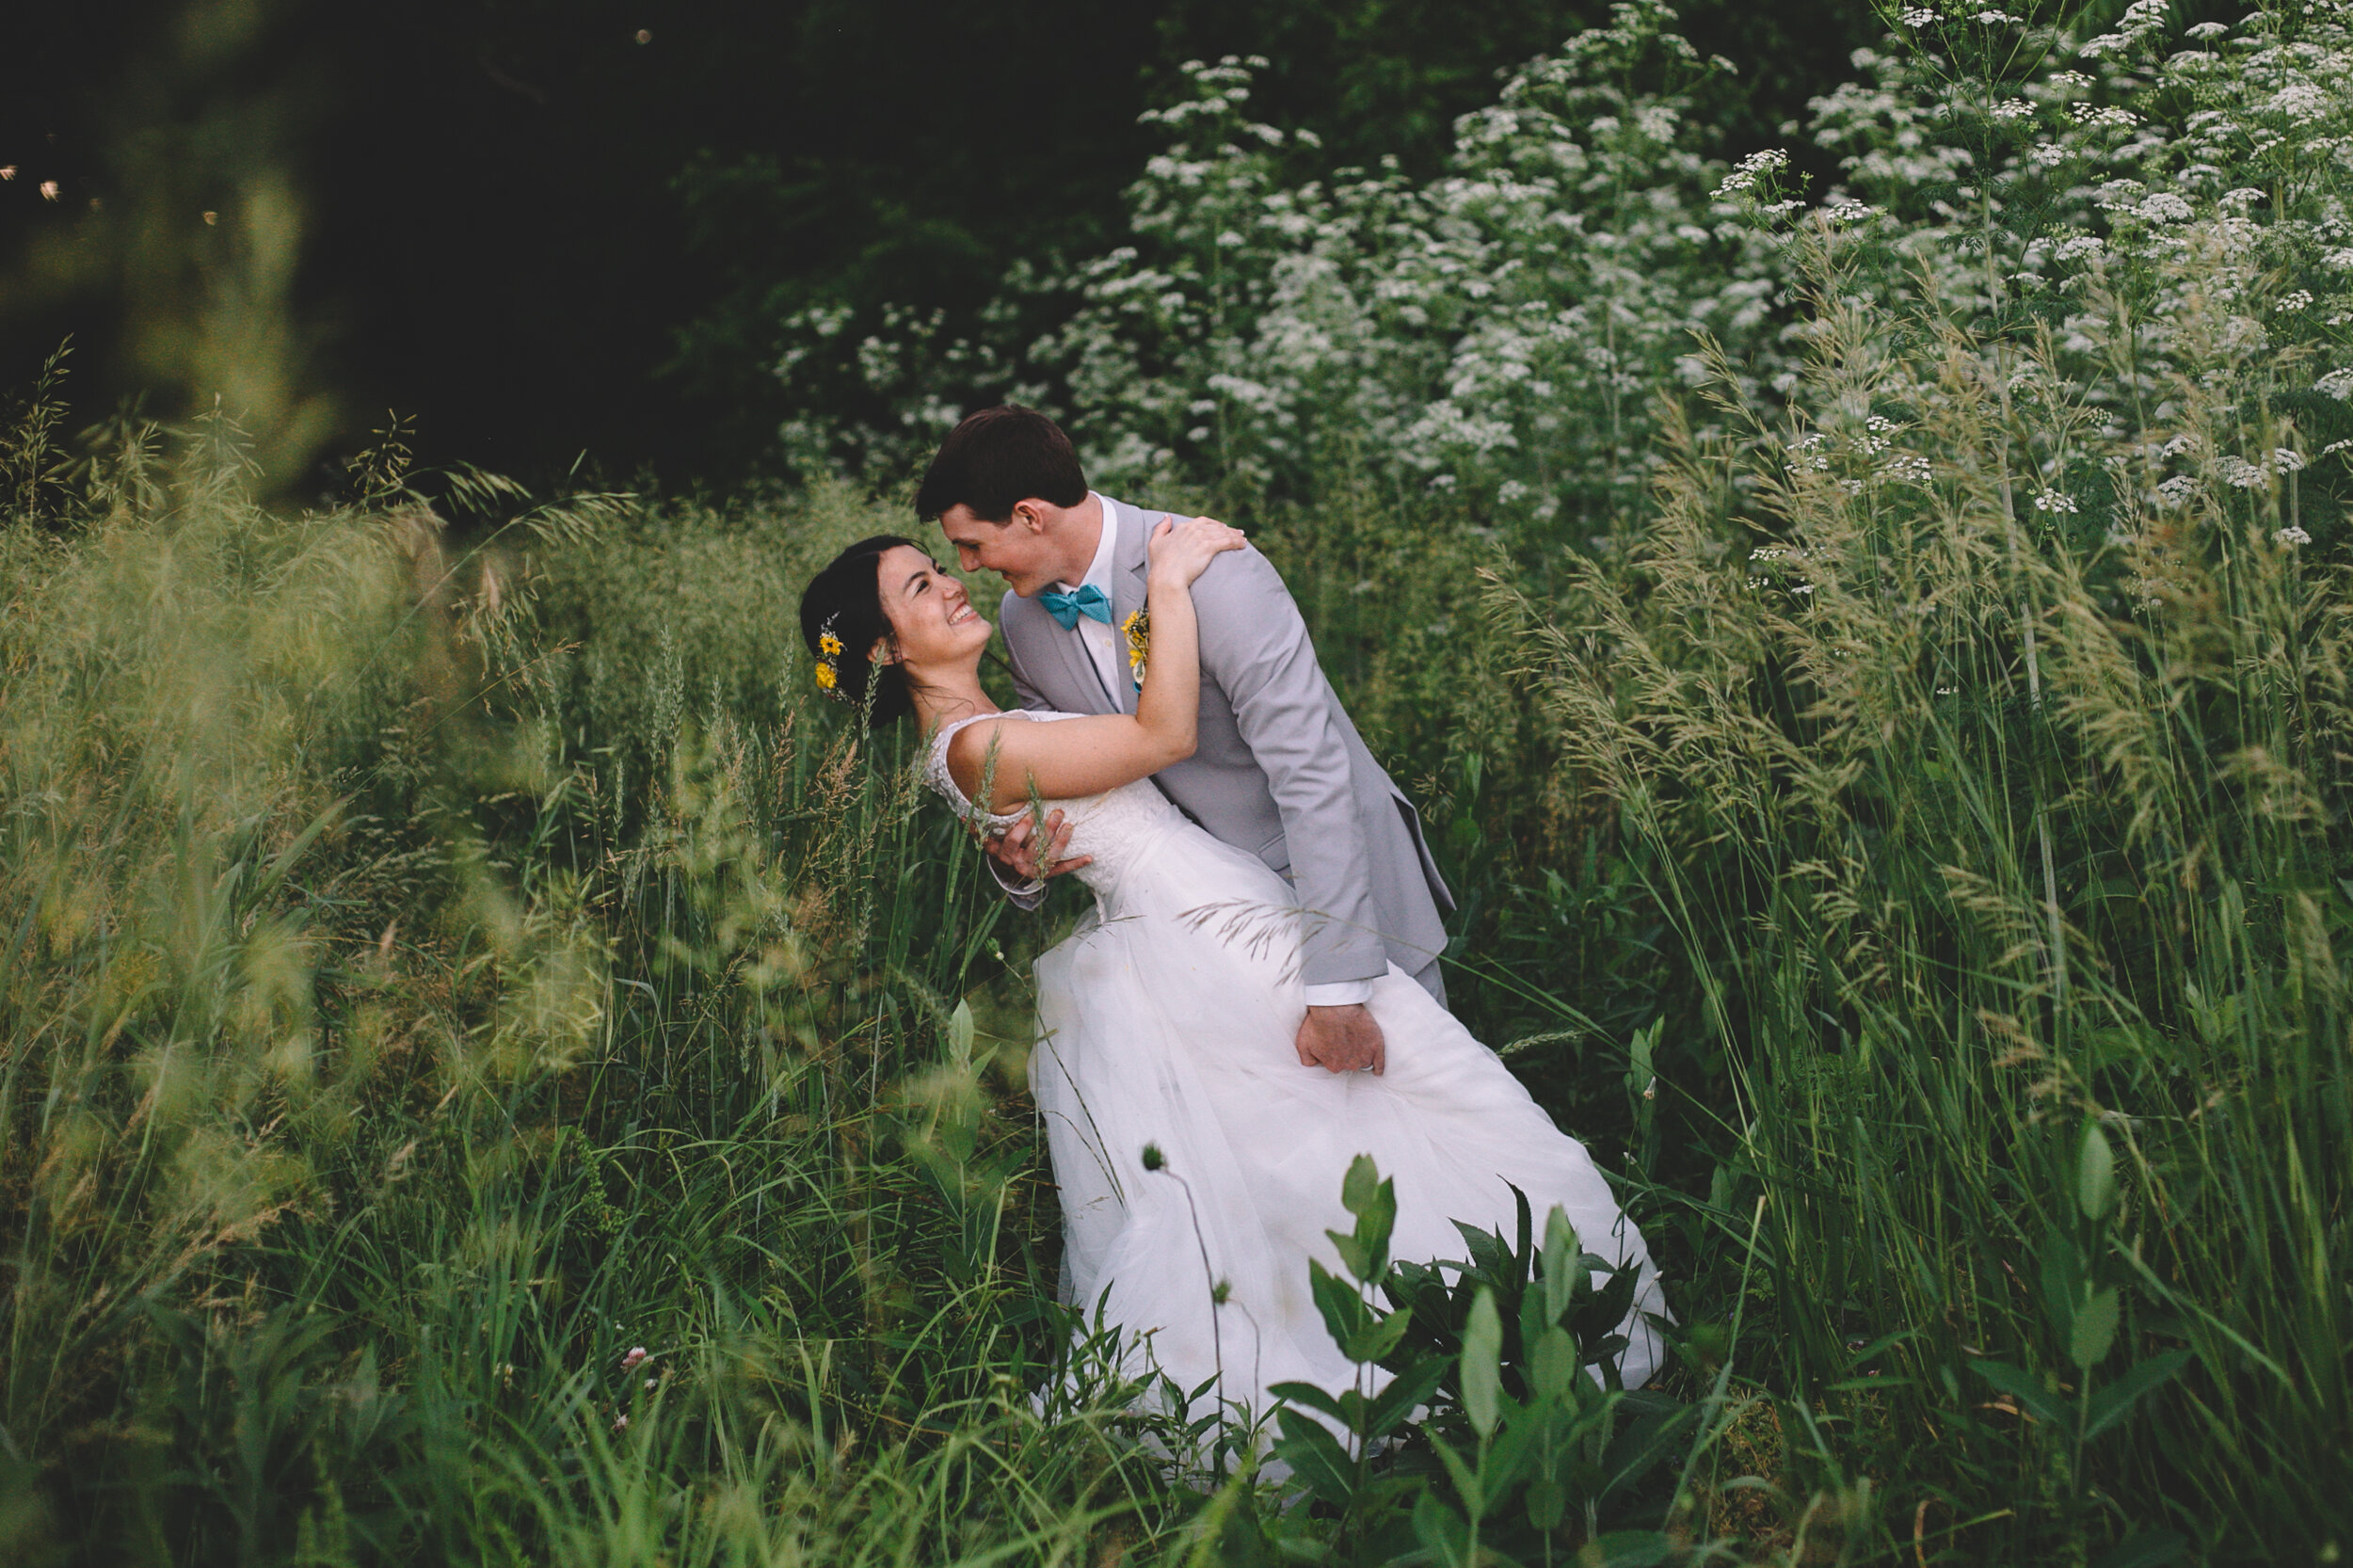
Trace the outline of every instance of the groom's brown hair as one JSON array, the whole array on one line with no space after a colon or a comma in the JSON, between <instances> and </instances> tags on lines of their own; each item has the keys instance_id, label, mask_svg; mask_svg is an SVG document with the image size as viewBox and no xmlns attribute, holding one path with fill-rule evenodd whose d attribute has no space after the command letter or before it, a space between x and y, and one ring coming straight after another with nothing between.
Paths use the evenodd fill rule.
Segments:
<instances>
[{"instance_id":1,"label":"groom's brown hair","mask_svg":"<svg viewBox=\"0 0 2353 1568\"><path fill-rule=\"evenodd\" d=\"M1084 502L1090 490L1070 440L1051 419L1031 408L1008 404L970 414L951 432L933 459L916 497L915 510L921 519L935 521L958 504L967 506L978 520L994 523L1006 522L1017 502L1032 497L1064 508Z\"/></svg>"}]
</instances>

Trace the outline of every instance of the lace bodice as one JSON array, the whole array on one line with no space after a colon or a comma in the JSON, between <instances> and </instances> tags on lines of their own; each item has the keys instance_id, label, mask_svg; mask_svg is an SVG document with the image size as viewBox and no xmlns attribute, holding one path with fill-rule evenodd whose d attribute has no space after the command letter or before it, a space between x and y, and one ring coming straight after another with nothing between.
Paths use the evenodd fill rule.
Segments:
<instances>
[{"instance_id":1,"label":"lace bodice","mask_svg":"<svg viewBox=\"0 0 2353 1568\"><path fill-rule=\"evenodd\" d=\"M1185 824L1186 819L1147 778L1078 799L1048 801L1048 808L1061 809L1072 829L1067 854L1093 858L1074 873L1101 897L1108 896L1132 868L1173 829ZM954 735L968 725L1000 716L1046 723L1081 715L1016 710L1002 714L980 714L945 725L934 739L924 761L923 780L964 818L992 832L1018 821L1022 812L997 813L969 800L956 784L948 763L948 749Z\"/></svg>"}]
</instances>

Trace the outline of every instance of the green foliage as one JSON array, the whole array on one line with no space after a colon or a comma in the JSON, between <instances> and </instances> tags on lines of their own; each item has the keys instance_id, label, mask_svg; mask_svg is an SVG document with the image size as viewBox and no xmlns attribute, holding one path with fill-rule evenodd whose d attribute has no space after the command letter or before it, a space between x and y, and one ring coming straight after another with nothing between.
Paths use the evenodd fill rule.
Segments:
<instances>
[{"instance_id":1,"label":"green foliage","mask_svg":"<svg viewBox=\"0 0 2353 1568\"><path fill-rule=\"evenodd\" d=\"M1247 507L1369 739L1423 802L1462 895L1457 1004L1616 1176L1666 1269L1679 1364L1659 1392L1598 1380L1625 1297L1562 1224L1466 1235L1459 1260L1389 1257L1394 1194L1369 1166L1349 1174L1337 1259L1304 1282L1361 1375L1352 1389L1289 1388L1271 1433L1205 1429L1119 1369L1129 1346L1054 1302L1053 1212L1021 1095L1025 959L1053 926L1006 920L952 823L918 808L904 738L866 736L813 698L791 609L808 569L888 514L840 486L720 509L583 495L541 504L486 475L408 476L397 431L356 472L364 504L287 516L251 503L247 445L225 421L177 435L120 420L67 461L45 395L10 443L0 629L0 1526L12 1560L958 1560L2063 1561L2324 1560L2345 1541L2352 906L2353 630L2344 557L2346 18L2324 6L2168 37L2147 6L2099 36L1926 7L1812 121L1849 184L1808 209L1779 184L1805 157L1718 159L1664 15L1635 6L1467 121L1451 171L1304 183L1259 158L1222 66L1158 123L1187 148L1145 173L1135 253L1104 260L1055 363L1107 366L1094 452L1120 481ZM1208 1436L1240 1470L1204 1496L1170 1474Z\"/></svg>"}]
</instances>

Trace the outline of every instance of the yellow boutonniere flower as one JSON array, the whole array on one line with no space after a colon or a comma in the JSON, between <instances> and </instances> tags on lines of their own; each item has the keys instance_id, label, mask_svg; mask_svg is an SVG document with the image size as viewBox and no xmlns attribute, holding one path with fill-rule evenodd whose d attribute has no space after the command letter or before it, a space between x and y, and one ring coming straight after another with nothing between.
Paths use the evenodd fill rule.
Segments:
<instances>
[{"instance_id":1,"label":"yellow boutonniere flower","mask_svg":"<svg viewBox=\"0 0 2353 1568\"><path fill-rule=\"evenodd\" d=\"M832 691L837 683L837 675L834 667L830 663L821 662L815 665L814 675L817 684L822 690Z\"/></svg>"},{"instance_id":2,"label":"yellow boutonniere flower","mask_svg":"<svg viewBox=\"0 0 2353 1568\"><path fill-rule=\"evenodd\" d=\"M838 656L844 651L844 645L839 638L828 632L820 634L819 645L821 652L829 658Z\"/></svg>"},{"instance_id":3,"label":"yellow boutonniere flower","mask_svg":"<svg viewBox=\"0 0 2353 1568\"><path fill-rule=\"evenodd\" d=\"M1129 616L1123 624L1122 631L1128 648L1128 661L1132 680L1139 691L1145 679L1149 634L1148 612L1140 608Z\"/></svg>"}]
</instances>

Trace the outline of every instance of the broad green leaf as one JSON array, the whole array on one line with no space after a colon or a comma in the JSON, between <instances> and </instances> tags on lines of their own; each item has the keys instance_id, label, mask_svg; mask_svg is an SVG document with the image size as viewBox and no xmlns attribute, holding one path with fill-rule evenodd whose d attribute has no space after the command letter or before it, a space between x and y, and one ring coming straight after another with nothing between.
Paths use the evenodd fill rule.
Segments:
<instances>
[{"instance_id":1,"label":"broad green leaf","mask_svg":"<svg viewBox=\"0 0 2353 1568\"><path fill-rule=\"evenodd\" d=\"M1293 1404L1321 1412L1345 1422L1346 1415L1338 1401L1329 1393L1316 1384L1301 1382L1284 1382L1270 1385L1268 1392Z\"/></svg>"},{"instance_id":2,"label":"broad green leaf","mask_svg":"<svg viewBox=\"0 0 2353 1568\"><path fill-rule=\"evenodd\" d=\"M1411 1313L1401 1308L1382 1319L1369 1321L1341 1346L1342 1352L1352 1361L1360 1364L1379 1362L1391 1353L1401 1340L1410 1323Z\"/></svg>"},{"instance_id":3,"label":"broad green leaf","mask_svg":"<svg viewBox=\"0 0 2353 1568\"><path fill-rule=\"evenodd\" d=\"M1992 1360L1979 1360L1972 1363L1973 1369L1994 1387L2012 1396L2024 1410L2038 1419L2056 1425L2065 1425L2068 1415L2066 1405L2043 1386L2041 1381L2021 1368L2008 1363Z\"/></svg>"},{"instance_id":4,"label":"broad green leaf","mask_svg":"<svg viewBox=\"0 0 2353 1568\"><path fill-rule=\"evenodd\" d=\"M1336 1505L1346 1508L1354 1496L1354 1464L1334 1434L1309 1415L1284 1407L1275 1413L1282 1435L1273 1448L1316 1495Z\"/></svg>"},{"instance_id":5,"label":"broad green leaf","mask_svg":"<svg viewBox=\"0 0 2353 1568\"><path fill-rule=\"evenodd\" d=\"M1376 1164L1369 1155L1358 1155L1352 1162L1344 1177L1342 1195L1343 1206L1351 1215L1362 1216L1373 1203L1381 1182Z\"/></svg>"},{"instance_id":6,"label":"broad green leaf","mask_svg":"<svg viewBox=\"0 0 2353 1568\"><path fill-rule=\"evenodd\" d=\"M2087 1413L2084 1435L2087 1441L2121 1422L2138 1400L2176 1375L2192 1358L2190 1352L2173 1350L2140 1361L2109 1384L2094 1393Z\"/></svg>"},{"instance_id":7,"label":"broad green leaf","mask_svg":"<svg viewBox=\"0 0 2353 1568\"><path fill-rule=\"evenodd\" d=\"M1500 1389L1501 1326L1492 1289L1482 1287L1474 1302L1465 1332L1460 1381L1465 1413L1481 1438L1491 1434L1497 1425Z\"/></svg>"},{"instance_id":8,"label":"broad green leaf","mask_svg":"<svg viewBox=\"0 0 2353 1568\"><path fill-rule=\"evenodd\" d=\"M1367 1433L1376 1436L1386 1434L1410 1416L1416 1408L1427 1402L1450 1367L1447 1357L1428 1355L1394 1379L1371 1404L1367 1420Z\"/></svg>"},{"instance_id":9,"label":"broad green leaf","mask_svg":"<svg viewBox=\"0 0 2353 1568\"><path fill-rule=\"evenodd\" d=\"M1331 1240L1339 1255L1344 1267L1353 1277L1359 1281L1369 1281L1379 1271L1381 1262L1373 1249L1369 1247L1356 1235L1329 1230L1324 1233Z\"/></svg>"},{"instance_id":10,"label":"broad green leaf","mask_svg":"<svg viewBox=\"0 0 2353 1568\"><path fill-rule=\"evenodd\" d=\"M1530 1480L1526 1495L1527 1512L1530 1525L1540 1530L1549 1530L1557 1527L1564 1515L1568 1499L1566 1491L1558 1477L1541 1472Z\"/></svg>"},{"instance_id":11,"label":"broad green leaf","mask_svg":"<svg viewBox=\"0 0 2353 1568\"><path fill-rule=\"evenodd\" d=\"M2085 1217L2094 1222L2104 1221L2115 1207L2114 1152L2097 1121L2086 1125L2078 1160L2078 1204Z\"/></svg>"},{"instance_id":12,"label":"broad green leaf","mask_svg":"<svg viewBox=\"0 0 2353 1568\"><path fill-rule=\"evenodd\" d=\"M1573 1410L1580 1402L1577 1397L1582 1382L1582 1360L1576 1341L1568 1332L1558 1327L1547 1330L1537 1342L1530 1362L1533 1389L1545 1400L1567 1402Z\"/></svg>"},{"instance_id":13,"label":"broad green leaf","mask_svg":"<svg viewBox=\"0 0 2353 1568\"><path fill-rule=\"evenodd\" d=\"M1469 1568L1469 1541L1467 1528L1464 1521L1438 1500L1435 1491L1424 1490L1412 1512L1415 1534L1434 1562L1449 1568Z\"/></svg>"},{"instance_id":14,"label":"broad green leaf","mask_svg":"<svg viewBox=\"0 0 2353 1568\"><path fill-rule=\"evenodd\" d=\"M1555 1206L1547 1215L1542 1258L1545 1320L1548 1324L1559 1324L1587 1276L1579 1263L1582 1248L1575 1228L1561 1206Z\"/></svg>"},{"instance_id":15,"label":"broad green leaf","mask_svg":"<svg viewBox=\"0 0 2353 1568\"><path fill-rule=\"evenodd\" d=\"M2113 1345L2119 1324L2120 1311L2119 1294L2113 1287L2095 1291L2089 1301L2076 1310L2071 1329L2069 1351L2071 1359L2080 1368L2088 1371L2106 1356Z\"/></svg>"},{"instance_id":16,"label":"broad green leaf","mask_svg":"<svg viewBox=\"0 0 2353 1568\"><path fill-rule=\"evenodd\" d=\"M1370 1314L1354 1284L1333 1274L1317 1260L1310 1259L1311 1292L1335 1344L1347 1345L1364 1327Z\"/></svg>"}]
</instances>

